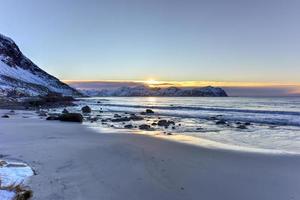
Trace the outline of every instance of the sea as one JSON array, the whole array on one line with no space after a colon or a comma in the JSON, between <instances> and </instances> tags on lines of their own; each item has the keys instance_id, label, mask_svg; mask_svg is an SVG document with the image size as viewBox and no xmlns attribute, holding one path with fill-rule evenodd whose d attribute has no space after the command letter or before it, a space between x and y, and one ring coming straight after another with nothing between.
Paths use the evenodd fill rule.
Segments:
<instances>
[{"instance_id":1,"label":"sea","mask_svg":"<svg viewBox=\"0 0 300 200\"><path fill-rule=\"evenodd\" d=\"M260 151L272 151L282 153L300 154L300 97L271 97L267 98L263 97L211 97L95 97L91 98L82 98L77 102L78 106L69 109L76 111L80 111L81 107L88 104L92 109L92 113L90 118L98 118L88 123L95 128L102 130L111 130L111 132L119 132L116 130L127 130L123 127L129 124L133 125L132 131L139 131L139 125L143 124L147 124L151 126L151 130L145 132L150 134L154 131L163 135L175 135L190 136L196 138L200 138L229 146ZM108 121L114 117L127 116L134 113L140 115L146 118L142 121L133 121L118 123ZM175 125L167 128L155 125L158 121L163 119L175 121ZM155 114L140 114L147 109L152 109Z\"/></svg>"}]
</instances>

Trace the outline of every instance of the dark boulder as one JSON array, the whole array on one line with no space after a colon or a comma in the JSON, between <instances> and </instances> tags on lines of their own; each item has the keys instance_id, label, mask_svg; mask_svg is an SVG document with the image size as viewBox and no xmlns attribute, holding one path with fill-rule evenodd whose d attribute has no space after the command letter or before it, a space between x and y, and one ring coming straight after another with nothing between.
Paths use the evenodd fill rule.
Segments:
<instances>
[{"instance_id":1,"label":"dark boulder","mask_svg":"<svg viewBox=\"0 0 300 200\"><path fill-rule=\"evenodd\" d=\"M175 125L175 122L170 120L159 120L157 124L159 126L163 126L167 128L169 125Z\"/></svg>"},{"instance_id":2,"label":"dark boulder","mask_svg":"<svg viewBox=\"0 0 300 200\"><path fill-rule=\"evenodd\" d=\"M154 111L150 109L146 109L146 114L154 114Z\"/></svg>"},{"instance_id":3,"label":"dark boulder","mask_svg":"<svg viewBox=\"0 0 300 200\"><path fill-rule=\"evenodd\" d=\"M121 118L116 118L110 120L113 122L125 122L130 121L130 118L128 117L119 117Z\"/></svg>"},{"instance_id":4,"label":"dark boulder","mask_svg":"<svg viewBox=\"0 0 300 200\"><path fill-rule=\"evenodd\" d=\"M58 118L60 121L73 122L81 122L79 123L83 122L83 116L79 113L65 113L67 114L63 114L58 117Z\"/></svg>"},{"instance_id":5,"label":"dark boulder","mask_svg":"<svg viewBox=\"0 0 300 200\"><path fill-rule=\"evenodd\" d=\"M66 109L65 109L61 112L64 114L66 114L70 112Z\"/></svg>"},{"instance_id":6,"label":"dark boulder","mask_svg":"<svg viewBox=\"0 0 300 200\"><path fill-rule=\"evenodd\" d=\"M218 125L225 125L226 123L226 121L224 120L219 120L215 123Z\"/></svg>"},{"instance_id":7,"label":"dark boulder","mask_svg":"<svg viewBox=\"0 0 300 200\"><path fill-rule=\"evenodd\" d=\"M145 119L143 117L132 114L131 116L130 114L130 118L129 116L130 120L136 121L140 121Z\"/></svg>"},{"instance_id":8,"label":"dark boulder","mask_svg":"<svg viewBox=\"0 0 300 200\"><path fill-rule=\"evenodd\" d=\"M7 115L2 115L2 118L9 118L9 116Z\"/></svg>"},{"instance_id":9,"label":"dark boulder","mask_svg":"<svg viewBox=\"0 0 300 200\"><path fill-rule=\"evenodd\" d=\"M81 111L84 113L91 113L91 108L89 106L85 106L81 108Z\"/></svg>"},{"instance_id":10,"label":"dark boulder","mask_svg":"<svg viewBox=\"0 0 300 200\"><path fill-rule=\"evenodd\" d=\"M139 126L139 129L144 130L151 130L151 129L150 125L144 124L143 124Z\"/></svg>"},{"instance_id":11,"label":"dark boulder","mask_svg":"<svg viewBox=\"0 0 300 200\"><path fill-rule=\"evenodd\" d=\"M239 129L247 129L247 126L243 124L236 127Z\"/></svg>"},{"instance_id":12,"label":"dark boulder","mask_svg":"<svg viewBox=\"0 0 300 200\"><path fill-rule=\"evenodd\" d=\"M127 125L125 125L124 128L128 129L132 129L133 127L133 125L129 124Z\"/></svg>"}]
</instances>

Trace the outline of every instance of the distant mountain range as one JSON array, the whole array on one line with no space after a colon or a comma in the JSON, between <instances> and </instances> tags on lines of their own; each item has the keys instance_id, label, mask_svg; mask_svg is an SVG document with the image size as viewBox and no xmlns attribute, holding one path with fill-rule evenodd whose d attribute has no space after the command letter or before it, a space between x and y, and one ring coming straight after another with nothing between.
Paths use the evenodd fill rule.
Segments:
<instances>
[{"instance_id":1,"label":"distant mountain range","mask_svg":"<svg viewBox=\"0 0 300 200\"><path fill-rule=\"evenodd\" d=\"M89 96L94 96L107 97L111 96L120 97L129 97L133 96L140 97L154 96L163 97L227 97L226 93L222 88L212 87L211 86L195 88L179 88L175 87L161 88L154 88L145 86L141 86L127 87L123 87L112 89L89 90L82 90L81 92Z\"/></svg>"},{"instance_id":2,"label":"distant mountain range","mask_svg":"<svg viewBox=\"0 0 300 200\"><path fill-rule=\"evenodd\" d=\"M29 59L25 57L13 40L1 34L0 35L0 96L36 96L40 95L42 96L46 95L50 93L56 93L61 94L65 96L81 96L81 93L61 81L55 77L42 70Z\"/></svg>"}]
</instances>

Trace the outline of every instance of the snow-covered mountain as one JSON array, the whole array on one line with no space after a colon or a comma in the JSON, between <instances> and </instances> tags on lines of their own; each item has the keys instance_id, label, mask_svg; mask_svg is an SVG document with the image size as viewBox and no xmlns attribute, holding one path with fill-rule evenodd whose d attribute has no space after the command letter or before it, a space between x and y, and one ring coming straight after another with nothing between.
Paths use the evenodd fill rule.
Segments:
<instances>
[{"instance_id":1,"label":"snow-covered mountain","mask_svg":"<svg viewBox=\"0 0 300 200\"><path fill-rule=\"evenodd\" d=\"M25 57L13 40L1 34L0 35L0 96L36 96L40 95L44 96L50 93L57 93L61 94L65 96L80 96L81 94L76 90L72 88L58 79L42 70L29 59Z\"/></svg>"},{"instance_id":2,"label":"snow-covered mountain","mask_svg":"<svg viewBox=\"0 0 300 200\"><path fill-rule=\"evenodd\" d=\"M225 91L221 88L211 87L211 86L195 88L179 88L175 87L161 88L153 88L145 86L141 85L143 86L127 87L122 87L115 89L86 90L82 90L82 94L83 93L89 96L103 96L101 97L108 96L127 97L134 96L150 96L173 97L227 97L227 95Z\"/></svg>"}]
</instances>

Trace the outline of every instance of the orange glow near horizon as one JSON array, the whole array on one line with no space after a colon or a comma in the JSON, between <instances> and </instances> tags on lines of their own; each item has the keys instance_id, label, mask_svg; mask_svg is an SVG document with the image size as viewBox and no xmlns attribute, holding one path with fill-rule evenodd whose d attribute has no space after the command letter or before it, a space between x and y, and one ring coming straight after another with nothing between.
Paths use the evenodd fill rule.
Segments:
<instances>
[{"instance_id":1,"label":"orange glow near horizon","mask_svg":"<svg viewBox=\"0 0 300 200\"><path fill-rule=\"evenodd\" d=\"M223 87L274 87L274 86L278 87L282 87L293 86L300 87L300 83L278 83L272 82L274 83L268 82L237 82L215 81L160 81L152 79L148 79L150 80L62 80L65 82L70 84L71 83L75 83L104 82L118 82L123 83L121 82L128 83L141 83L149 86L150 87L168 87L172 86L179 87L202 87L206 86Z\"/></svg>"}]
</instances>

